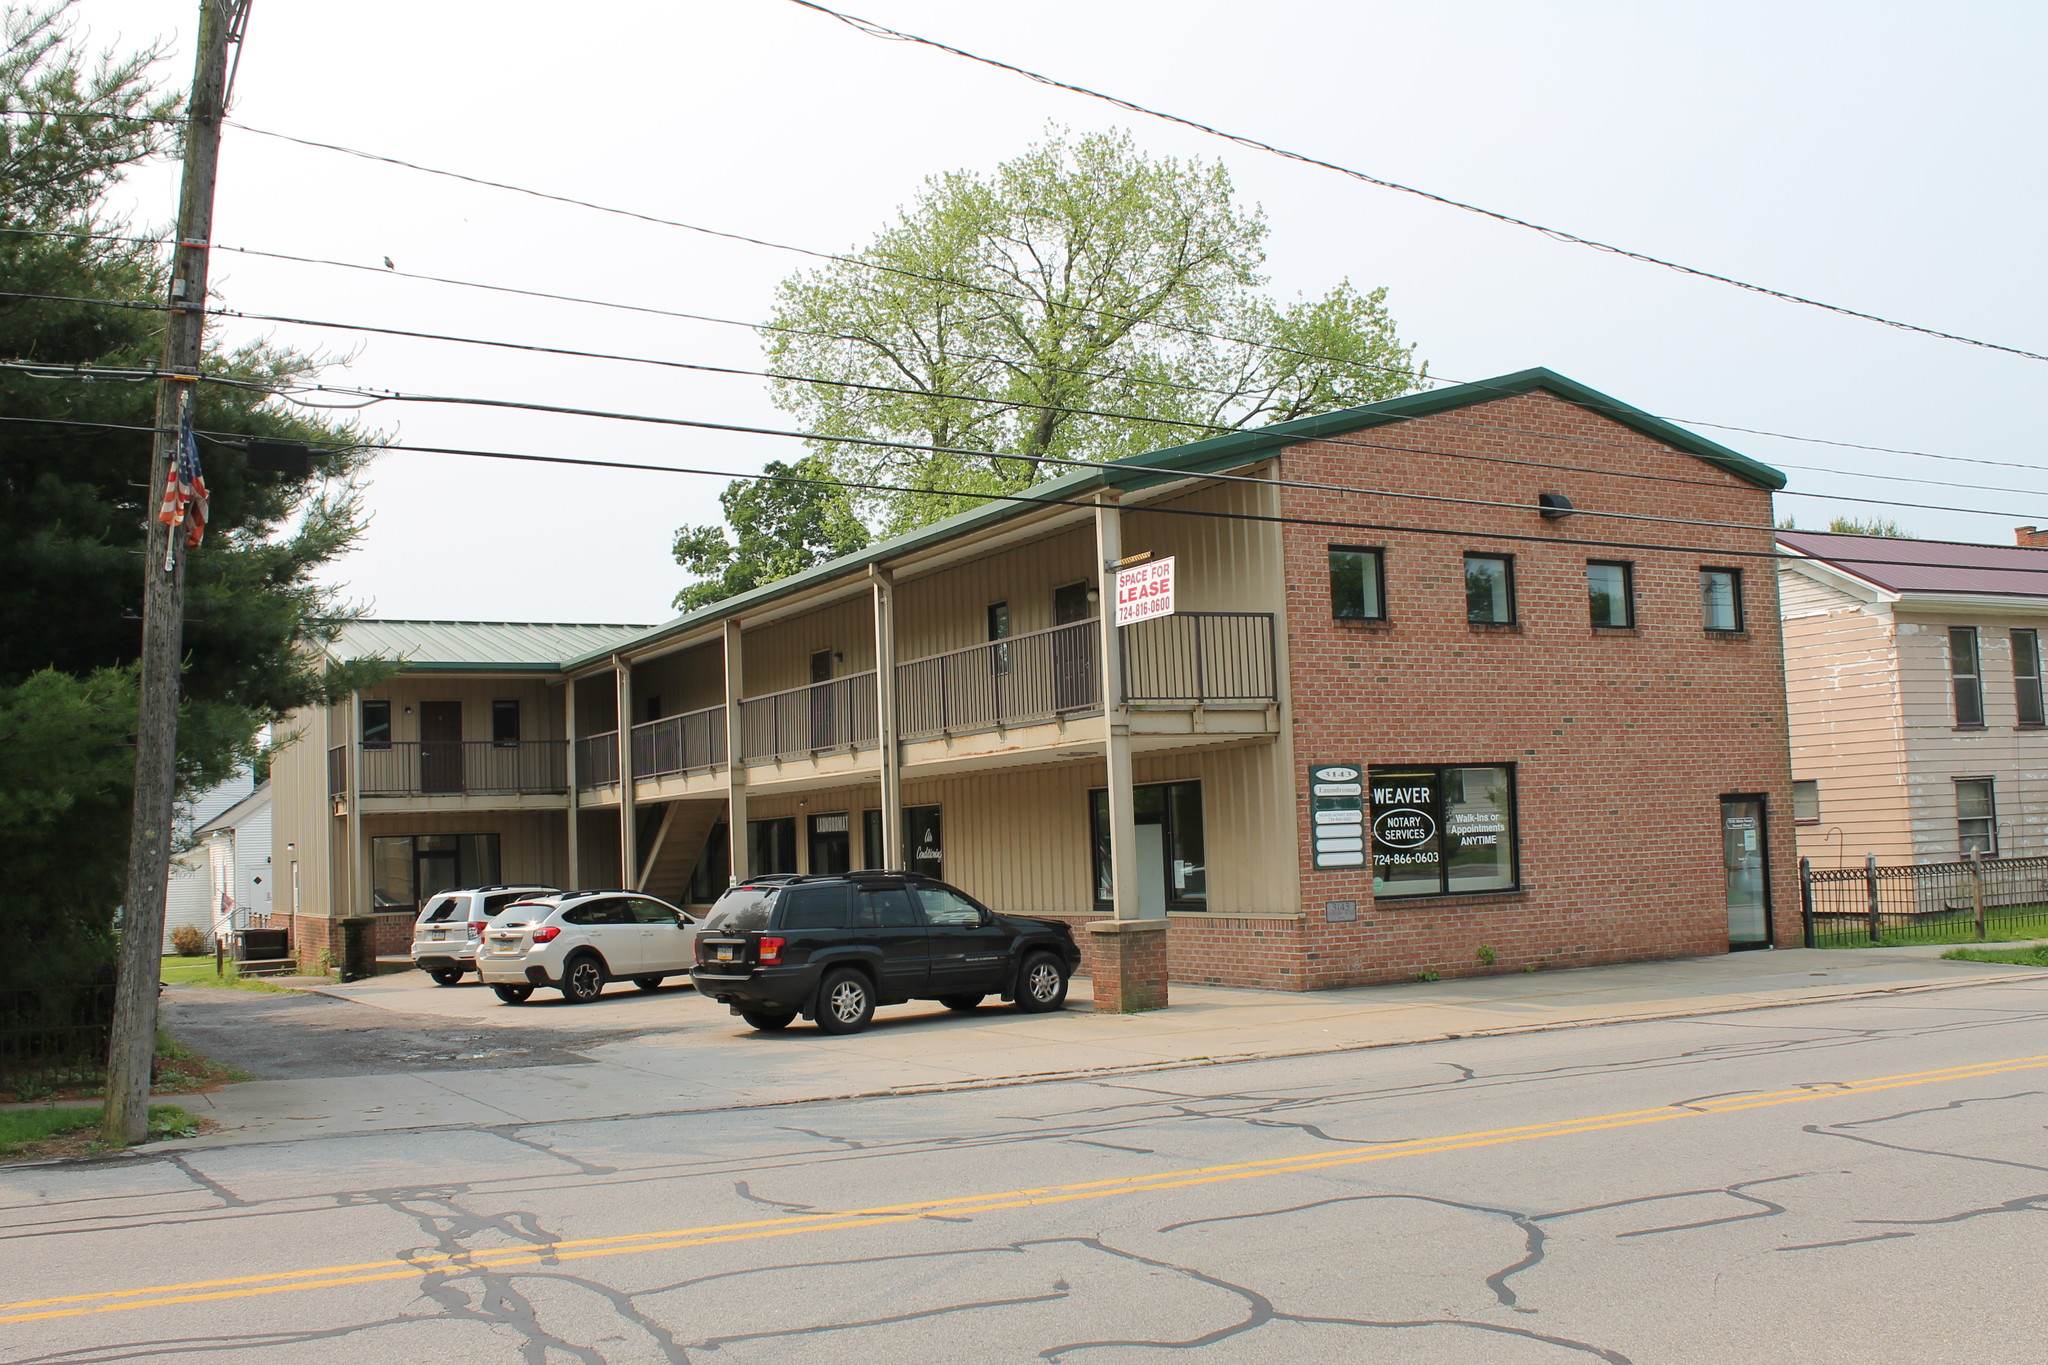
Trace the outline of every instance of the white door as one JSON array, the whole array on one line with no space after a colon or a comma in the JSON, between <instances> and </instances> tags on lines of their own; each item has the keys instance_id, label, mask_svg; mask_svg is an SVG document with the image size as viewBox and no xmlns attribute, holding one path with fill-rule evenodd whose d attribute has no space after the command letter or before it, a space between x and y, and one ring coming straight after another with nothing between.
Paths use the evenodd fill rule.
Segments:
<instances>
[{"instance_id":1,"label":"white door","mask_svg":"<svg viewBox=\"0 0 2048 1365\"><path fill-rule=\"evenodd\" d=\"M1139 914L1141 918L1164 918L1167 912L1165 834L1163 824L1140 824L1135 827L1137 856Z\"/></svg>"},{"instance_id":2,"label":"white door","mask_svg":"<svg viewBox=\"0 0 2048 1365\"><path fill-rule=\"evenodd\" d=\"M695 928L670 907L660 902L636 898L632 903L639 926L639 947L638 970L646 973L687 971L694 961Z\"/></svg>"}]
</instances>

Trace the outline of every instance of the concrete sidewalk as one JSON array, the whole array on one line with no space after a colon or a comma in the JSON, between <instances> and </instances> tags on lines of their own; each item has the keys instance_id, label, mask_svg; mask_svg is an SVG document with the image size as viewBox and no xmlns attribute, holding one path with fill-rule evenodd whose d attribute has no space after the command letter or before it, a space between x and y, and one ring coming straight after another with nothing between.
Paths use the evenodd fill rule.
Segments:
<instances>
[{"instance_id":1,"label":"concrete sidewalk","mask_svg":"<svg viewBox=\"0 0 2048 1365\"><path fill-rule=\"evenodd\" d=\"M1706 1014L2048 977L2036 968L1939 960L1943 947L1873 950L1788 950L1308 993L1173 986L1171 1009L1137 1016L1090 1013L1086 982L1077 981L1066 1012L1026 1016L992 1004L963 1017L924 1003L885 1010L865 1034L832 1038L801 1024L783 1034L759 1034L686 988L648 994L617 986L589 1006L546 1001L504 1007L482 986L434 987L418 972L317 989L324 995L462 1024L530 1025L613 1034L624 1026L658 1031L621 1041L594 1041L585 1064L248 1082L179 1101L222 1125L210 1136L166 1146L195 1147L432 1126L497 1125L695 1111L980 1085Z\"/></svg>"}]
</instances>

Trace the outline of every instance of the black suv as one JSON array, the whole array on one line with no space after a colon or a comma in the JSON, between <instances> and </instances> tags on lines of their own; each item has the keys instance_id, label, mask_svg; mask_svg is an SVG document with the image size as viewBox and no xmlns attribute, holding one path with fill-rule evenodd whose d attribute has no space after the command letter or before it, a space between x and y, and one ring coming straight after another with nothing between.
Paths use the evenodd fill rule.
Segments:
<instances>
[{"instance_id":1,"label":"black suv","mask_svg":"<svg viewBox=\"0 0 2048 1365\"><path fill-rule=\"evenodd\" d=\"M827 1033L849 1034L865 1028L877 1006L933 998L953 1010L970 1011L992 993L1028 1012L1059 1009L1080 956L1069 927L1062 922L996 914L947 884L919 874L875 871L832 875L758 876L729 889L712 908L698 937L691 978L703 995L727 1005L755 1029L783 1029L801 1014Z\"/></svg>"}]
</instances>

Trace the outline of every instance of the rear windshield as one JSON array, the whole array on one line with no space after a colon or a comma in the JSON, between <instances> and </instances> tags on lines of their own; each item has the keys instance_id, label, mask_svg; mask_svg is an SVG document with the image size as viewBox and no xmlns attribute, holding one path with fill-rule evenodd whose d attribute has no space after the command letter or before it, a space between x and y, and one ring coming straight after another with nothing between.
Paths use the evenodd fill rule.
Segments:
<instances>
[{"instance_id":1,"label":"rear windshield","mask_svg":"<svg viewBox=\"0 0 2048 1365\"><path fill-rule=\"evenodd\" d=\"M515 902L504 907L503 919L507 925L528 923L538 920L546 915L555 908L552 904L541 902Z\"/></svg>"},{"instance_id":2,"label":"rear windshield","mask_svg":"<svg viewBox=\"0 0 2048 1365\"><path fill-rule=\"evenodd\" d=\"M745 931L766 929L777 889L740 886L730 889L721 896L711 909L703 925L706 930Z\"/></svg>"},{"instance_id":3,"label":"rear windshield","mask_svg":"<svg viewBox=\"0 0 2048 1365\"><path fill-rule=\"evenodd\" d=\"M445 922L458 918L460 911L466 907L466 897L451 895L443 895L429 902L423 916L424 922Z\"/></svg>"}]
</instances>

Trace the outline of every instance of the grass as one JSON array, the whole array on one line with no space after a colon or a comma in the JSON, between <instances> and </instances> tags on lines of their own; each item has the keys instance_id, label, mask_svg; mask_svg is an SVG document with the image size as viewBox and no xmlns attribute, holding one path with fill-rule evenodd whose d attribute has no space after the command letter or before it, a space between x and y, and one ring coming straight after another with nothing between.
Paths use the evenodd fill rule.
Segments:
<instances>
[{"instance_id":1,"label":"grass","mask_svg":"<svg viewBox=\"0 0 2048 1365\"><path fill-rule=\"evenodd\" d=\"M246 1081L254 1078L241 1068L213 1061L191 1050L161 1029L156 1036L154 1094L188 1094L203 1091L216 1085ZM104 1083L102 1059L96 1058L72 1071L37 1074L14 1081L6 1097L17 1102L32 1103L55 1099L87 1099L102 1095Z\"/></svg>"},{"instance_id":2,"label":"grass","mask_svg":"<svg viewBox=\"0 0 2048 1365\"><path fill-rule=\"evenodd\" d=\"M2048 968L2048 945L2036 945L2028 947L2002 949L1958 948L1942 954L1944 959L1995 963Z\"/></svg>"},{"instance_id":3,"label":"grass","mask_svg":"<svg viewBox=\"0 0 2048 1365\"><path fill-rule=\"evenodd\" d=\"M102 1119L102 1105L0 1111L0 1156L24 1159L53 1155L81 1155L113 1149L95 1136ZM149 1126L145 1142L197 1135L203 1120L177 1106L151 1105L149 1112Z\"/></svg>"},{"instance_id":4,"label":"grass","mask_svg":"<svg viewBox=\"0 0 2048 1365\"><path fill-rule=\"evenodd\" d=\"M292 988L277 985L263 978L241 977L234 962L226 963L224 974L216 974L216 961L212 956L194 957L165 956L162 960L160 980L167 984L232 988L261 993L290 993Z\"/></svg>"},{"instance_id":5,"label":"grass","mask_svg":"<svg viewBox=\"0 0 2048 1365\"><path fill-rule=\"evenodd\" d=\"M1925 921L1908 929L1885 931L1875 945L1858 930L1851 930L1845 925L1839 928L1823 928L1818 946L1825 948L1857 948L1978 943L1974 917L1965 912L1959 916ZM2020 916L2001 915L1987 921L1985 942L2006 942L2048 938L2048 909L2022 907L2031 913Z\"/></svg>"}]
</instances>

